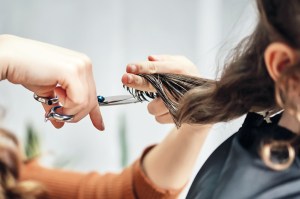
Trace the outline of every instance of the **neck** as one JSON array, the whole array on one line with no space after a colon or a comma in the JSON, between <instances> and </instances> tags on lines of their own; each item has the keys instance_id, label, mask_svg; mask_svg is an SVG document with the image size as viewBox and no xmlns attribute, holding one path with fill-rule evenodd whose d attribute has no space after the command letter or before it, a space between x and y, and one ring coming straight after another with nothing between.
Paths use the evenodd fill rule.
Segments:
<instances>
[{"instance_id":1,"label":"neck","mask_svg":"<svg viewBox=\"0 0 300 199\"><path fill-rule=\"evenodd\" d=\"M295 116L294 116L287 112L289 111L284 111L282 116L278 124L278 125L283 127L291 131L296 134L300 134L300 123L296 118Z\"/></svg>"}]
</instances>

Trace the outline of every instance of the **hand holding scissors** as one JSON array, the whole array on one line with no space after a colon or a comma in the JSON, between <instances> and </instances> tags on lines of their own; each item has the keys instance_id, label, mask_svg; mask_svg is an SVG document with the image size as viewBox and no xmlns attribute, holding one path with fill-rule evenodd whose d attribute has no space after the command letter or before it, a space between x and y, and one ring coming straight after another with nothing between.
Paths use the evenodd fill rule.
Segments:
<instances>
[{"instance_id":1,"label":"hand holding scissors","mask_svg":"<svg viewBox=\"0 0 300 199\"><path fill-rule=\"evenodd\" d=\"M96 96L96 88L93 75L91 60L85 54L57 46L41 42L10 35L0 35L0 80L7 80L12 83L21 85L40 96L51 97L58 95L60 102L65 106L61 109L64 114L75 114L74 118L71 122L76 122L89 115L94 126L100 130L104 130L104 126L100 111L97 105ZM51 120L52 124L57 128L63 127L64 123ZM44 110L48 112L52 107L43 103Z\"/></svg>"}]
</instances>

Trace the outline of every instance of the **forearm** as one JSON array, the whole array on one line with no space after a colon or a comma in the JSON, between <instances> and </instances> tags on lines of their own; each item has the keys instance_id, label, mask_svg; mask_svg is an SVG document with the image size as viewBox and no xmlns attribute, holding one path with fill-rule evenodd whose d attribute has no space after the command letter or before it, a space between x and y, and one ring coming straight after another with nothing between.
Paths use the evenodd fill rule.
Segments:
<instances>
[{"instance_id":1,"label":"forearm","mask_svg":"<svg viewBox=\"0 0 300 199\"><path fill-rule=\"evenodd\" d=\"M212 125L202 126L193 126L184 124L181 128L177 129L173 129L171 133L161 143L148 153L144 159L143 163L143 167L146 174L156 185L162 188L171 189L176 189L180 188L184 186L191 175L194 166L200 151L208 133Z\"/></svg>"},{"instance_id":2,"label":"forearm","mask_svg":"<svg viewBox=\"0 0 300 199\"><path fill-rule=\"evenodd\" d=\"M32 180L40 183L45 186L47 194L47 199L63 199L67 198L82 199L99 199L106 198L104 199L126 198L130 199L137 198L149 199L156 198L172 199L177 198L181 189L177 190L169 190L158 187L147 178L141 168L141 161L139 159L120 173L111 173L101 174L94 172L87 174L55 169L47 169L35 164L31 165L23 165L21 172L21 180ZM147 155L148 150L152 150L149 148L145 152Z\"/></svg>"}]
</instances>

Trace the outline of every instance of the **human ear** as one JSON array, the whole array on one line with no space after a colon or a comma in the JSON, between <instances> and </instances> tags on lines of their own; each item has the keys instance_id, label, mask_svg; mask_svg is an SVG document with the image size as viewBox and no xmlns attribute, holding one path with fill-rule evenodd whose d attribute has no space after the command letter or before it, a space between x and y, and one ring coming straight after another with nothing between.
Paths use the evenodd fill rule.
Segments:
<instances>
[{"instance_id":1,"label":"human ear","mask_svg":"<svg viewBox=\"0 0 300 199\"><path fill-rule=\"evenodd\" d=\"M272 79L276 82L280 77L283 70L297 62L297 55L296 51L287 45L283 43L278 42L274 42L269 45L266 49L264 54L264 58L267 69Z\"/></svg>"}]
</instances>

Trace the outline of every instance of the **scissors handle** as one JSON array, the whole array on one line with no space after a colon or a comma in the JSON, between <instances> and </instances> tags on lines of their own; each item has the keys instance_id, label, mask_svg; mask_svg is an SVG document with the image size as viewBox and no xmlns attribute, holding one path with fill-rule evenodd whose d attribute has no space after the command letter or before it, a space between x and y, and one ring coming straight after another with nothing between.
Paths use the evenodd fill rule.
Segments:
<instances>
[{"instance_id":1,"label":"scissors handle","mask_svg":"<svg viewBox=\"0 0 300 199\"><path fill-rule=\"evenodd\" d=\"M45 115L45 121L47 121L53 118L54 119L57 121L64 122L71 122L73 120L74 116L75 115L66 115L60 114L55 111L58 109L63 107L61 106L55 106L51 108L49 112Z\"/></svg>"}]
</instances>

